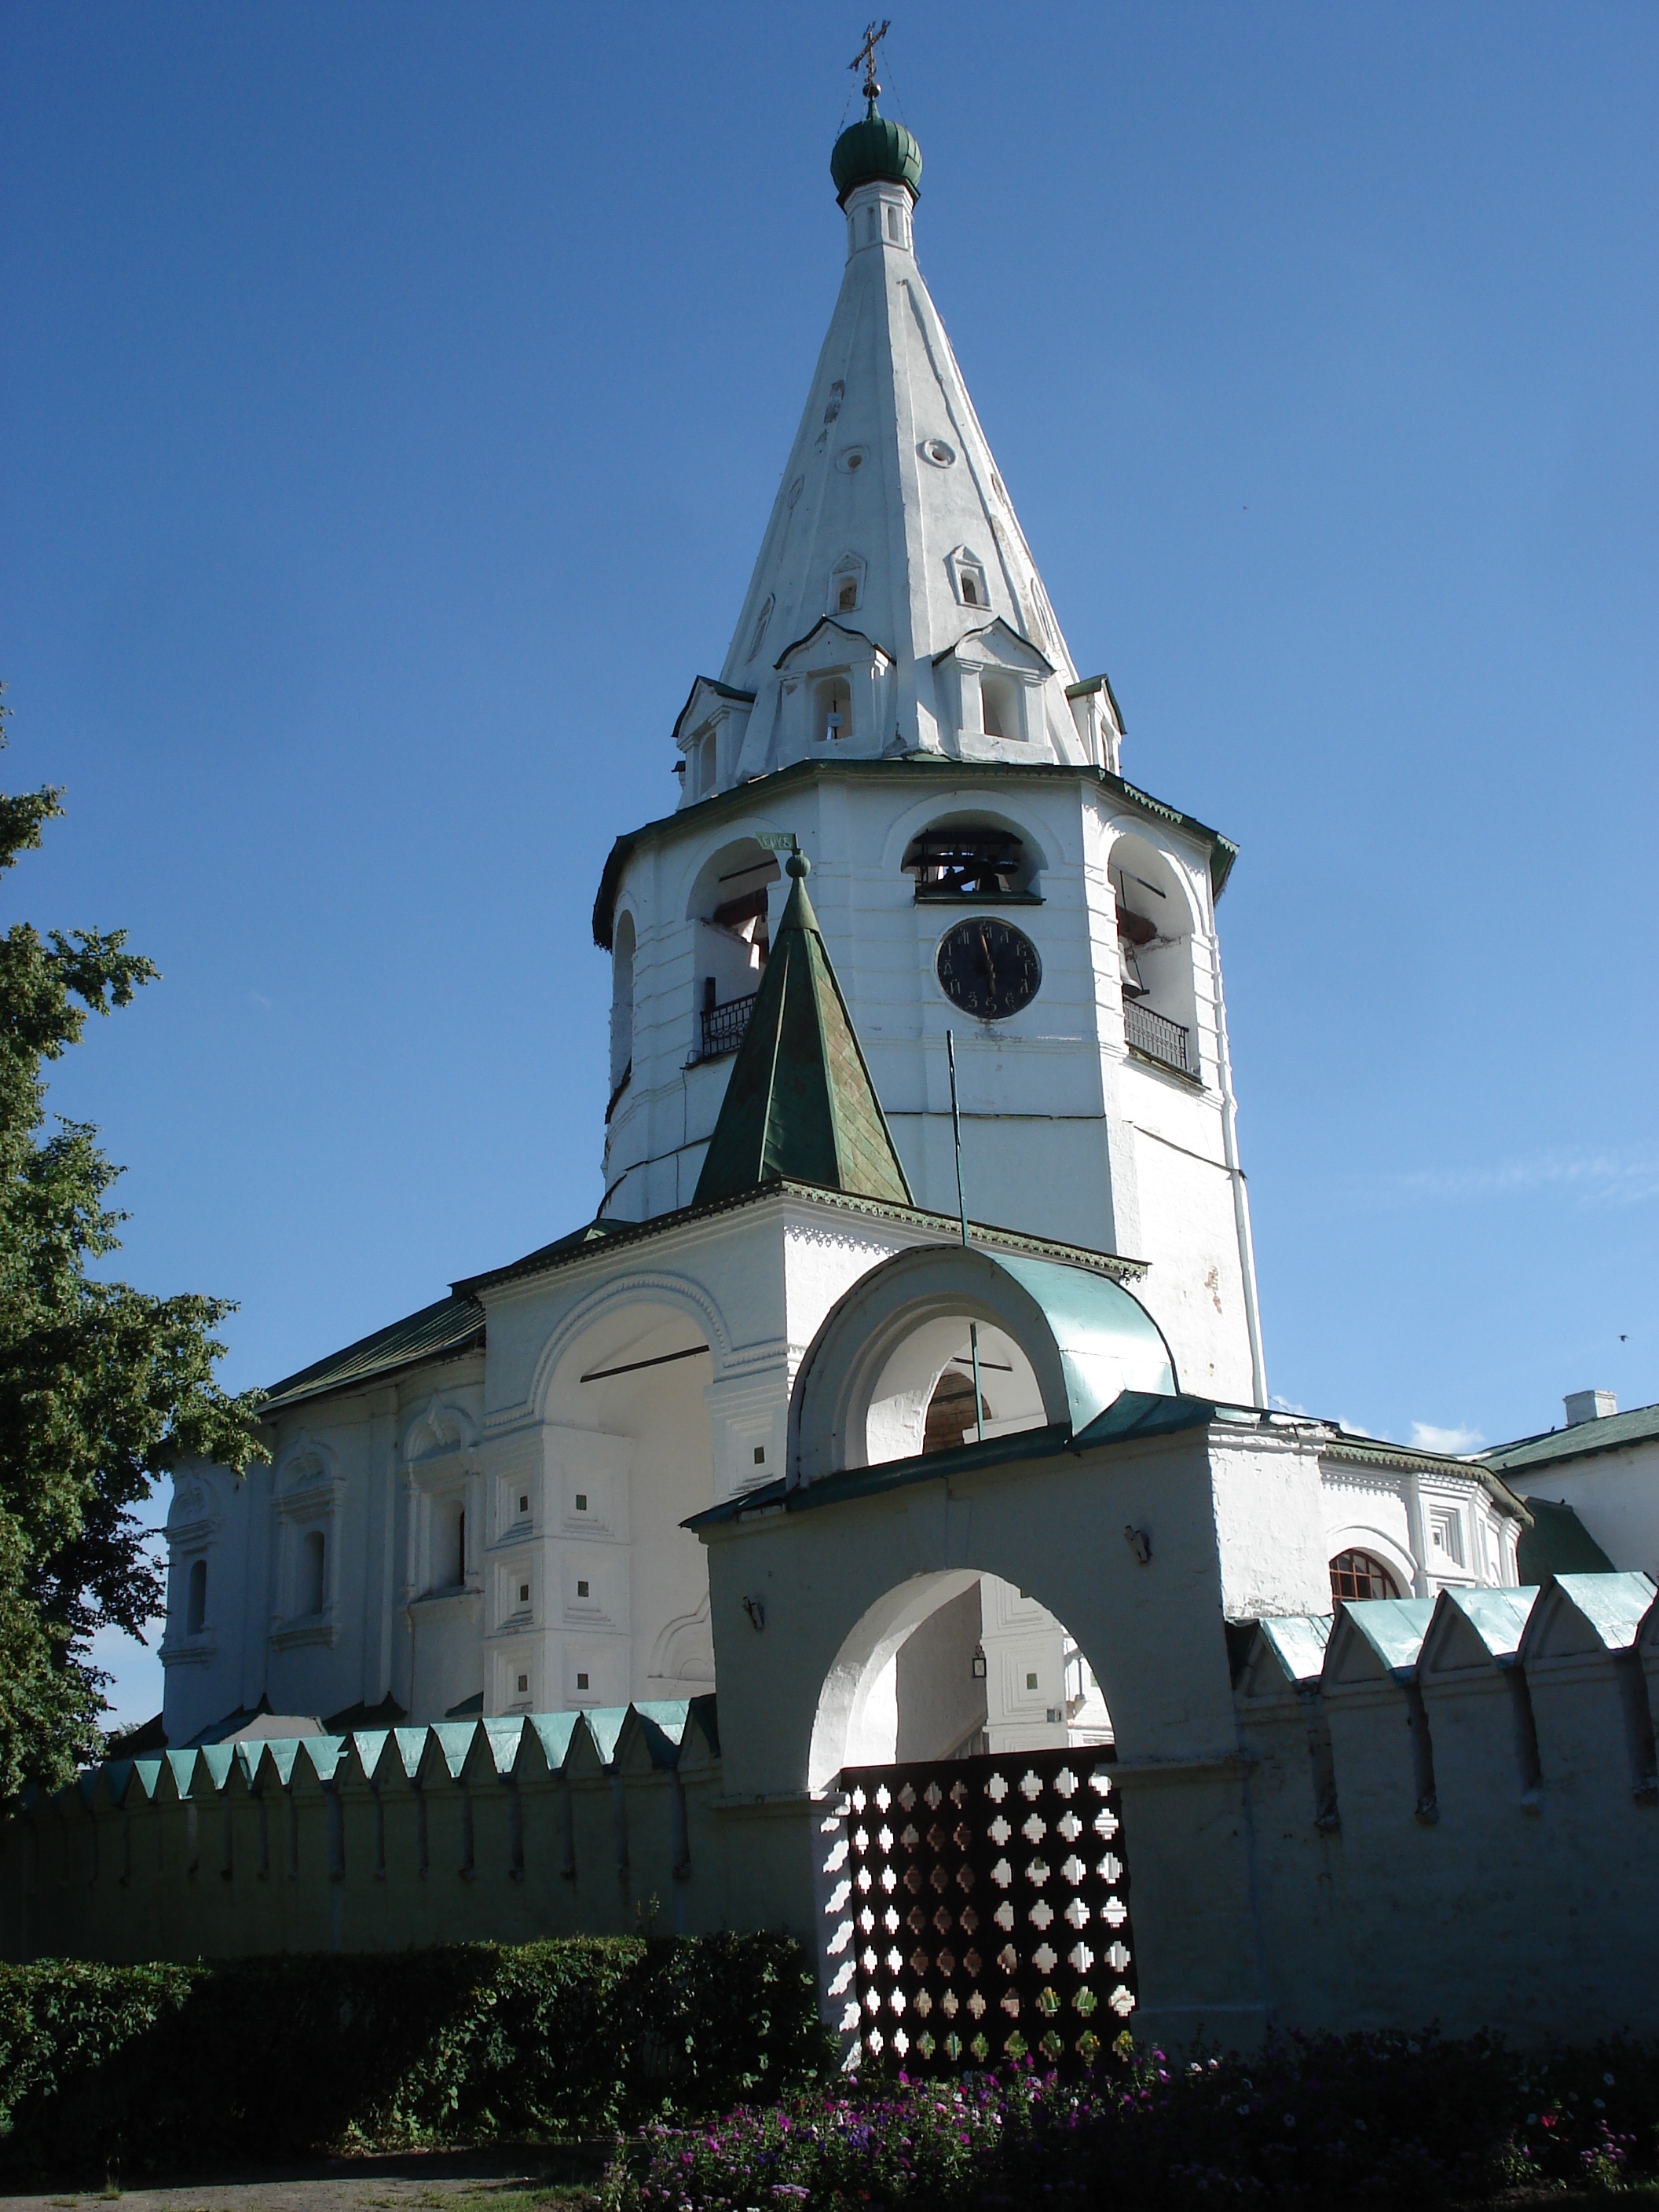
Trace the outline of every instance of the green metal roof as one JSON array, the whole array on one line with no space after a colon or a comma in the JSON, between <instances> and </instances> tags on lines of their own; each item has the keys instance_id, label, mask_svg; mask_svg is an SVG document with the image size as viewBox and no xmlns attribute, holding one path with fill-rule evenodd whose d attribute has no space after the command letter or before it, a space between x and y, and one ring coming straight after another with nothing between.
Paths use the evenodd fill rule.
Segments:
<instances>
[{"instance_id":1,"label":"green metal roof","mask_svg":"<svg viewBox=\"0 0 1659 2212\"><path fill-rule=\"evenodd\" d=\"M1009 1464L1080 1452L1148 1434L1176 1432L1206 1425L1219 1412L1212 1401L1143 1392L1125 1392L1109 1413L1127 1410L1117 1426L1109 1429L1103 1418L1075 1435L1066 1423L1056 1423L893 1462L843 1470L791 1486L783 1477L748 1490L687 1518L681 1525L692 1532L773 1511L799 1513L928 1482L951 1480Z\"/></svg>"},{"instance_id":2,"label":"green metal roof","mask_svg":"<svg viewBox=\"0 0 1659 2212\"><path fill-rule=\"evenodd\" d=\"M770 806L797 787L837 777L902 778L913 781L996 787L1022 781L1091 782L1139 811L1178 829L1208 850L1212 896L1220 897L1238 852L1236 843L1196 819L1171 807L1103 769L1051 763L968 763L940 755L915 754L873 759L804 760L706 798L617 838L607 858L593 908L592 927L595 945L611 951L615 902L623 868L637 847L656 842L693 820L701 824L751 811L759 800Z\"/></svg>"},{"instance_id":3,"label":"green metal roof","mask_svg":"<svg viewBox=\"0 0 1659 2212\"><path fill-rule=\"evenodd\" d=\"M1067 700L1089 696L1103 689L1110 705L1117 729L1121 734L1127 735L1127 725L1109 676L1103 672L1094 677L1083 679L1065 687Z\"/></svg>"},{"instance_id":4,"label":"green metal roof","mask_svg":"<svg viewBox=\"0 0 1659 2212\"><path fill-rule=\"evenodd\" d=\"M1339 1620L1346 1619L1388 1671L1401 1680L1412 1674L1435 1609L1435 1599L1422 1598L1345 1601Z\"/></svg>"},{"instance_id":5,"label":"green metal roof","mask_svg":"<svg viewBox=\"0 0 1659 2212\"><path fill-rule=\"evenodd\" d=\"M1264 1618L1255 1624L1290 1682L1302 1686L1316 1683L1321 1676L1334 1620L1333 1614L1324 1613Z\"/></svg>"},{"instance_id":6,"label":"green metal roof","mask_svg":"<svg viewBox=\"0 0 1659 2212\"><path fill-rule=\"evenodd\" d=\"M727 1085L694 1197L694 1204L712 1201L781 1177L801 1181L907 1206L914 1202L806 892L807 860L795 852L787 863L793 884Z\"/></svg>"},{"instance_id":7,"label":"green metal roof","mask_svg":"<svg viewBox=\"0 0 1659 2212\"><path fill-rule=\"evenodd\" d=\"M922 159L917 141L906 127L879 114L873 97L869 100L865 117L841 132L831 152L830 169L839 203L844 205L850 194L861 185L884 181L903 185L914 203L918 198Z\"/></svg>"},{"instance_id":8,"label":"green metal roof","mask_svg":"<svg viewBox=\"0 0 1659 2212\"><path fill-rule=\"evenodd\" d=\"M1478 1455L1484 1463L1505 1470L1520 1471L1584 1457L1659 1437L1659 1405L1650 1405L1625 1413L1581 1422L1494 1448Z\"/></svg>"},{"instance_id":9,"label":"green metal roof","mask_svg":"<svg viewBox=\"0 0 1659 2212\"><path fill-rule=\"evenodd\" d=\"M1631 1649L1656 1598L1655 1583L1643 1571L1626 1571L1610 1573L1558 1573L1554 1584L1572 1602L1609 1651Z\"/></svg>"},{"instance_id":10,"label":"green metal roof","mask_svg":"<svg viewBox=\"0 0 1659 2212\"><path fill-rule=\"evenodd\" d=\"M458 1353L484 1343L484 1310L470 1295L454 1293L276 1382L266 1395L260 1409L265 1415L344 1385L361 1383L426 1358Z\"/></svg>"},{"instance_id":11,"label":"green metal roof","mask_svg":"<svg viewBox=\"0 0 1659 2212\"><path fill-rule=\"evenodd\" d=\"M1584 1527L1575 1510L1569 1504L1531 1498L1528 1501L1533 1525L1522 1530L1518 1546L1517 1571L1522 1585L1540 1584L1550 1575L1612 1572L1614 1565Z\"/></svg>"},{"instance_id":12,"label":"green metal roof","mask_svg":"<svg viewBox=\"0 0 1659 2212\"><path fill-rule=\"evenodd\" d=\"M1504 1662L1514 1659L1538 1593L1534 1588L1445 1588L1441 1592L1437 1603L1441 1610L1455 1609L1493 1660ZM1530 1532L1524 1533L1522 1540L1523 1551Z\"/></svg>"}]
</instances>

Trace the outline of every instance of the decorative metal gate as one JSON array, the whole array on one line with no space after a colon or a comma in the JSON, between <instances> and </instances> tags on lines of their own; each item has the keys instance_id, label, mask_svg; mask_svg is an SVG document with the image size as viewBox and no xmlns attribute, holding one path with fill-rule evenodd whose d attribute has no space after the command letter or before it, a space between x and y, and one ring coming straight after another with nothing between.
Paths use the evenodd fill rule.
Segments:
<instances>
[{"instance_id":1,"label":"decorative metal gate","mask_svg":"<svg viewBox=\"0 0 1659 2212\"><path fill-rule=\"evenodd\" d=\"M948 2070L1026 2051L1057 2062L1073 2054L1086 2057L1116 2033L1136 2002L1124 1840L1110 1749L1078 1747L844 1770L847 1899L855 1961L860 2036L868 2054L890 2052L912 2070Z\"/></svg>"}]
</instances>

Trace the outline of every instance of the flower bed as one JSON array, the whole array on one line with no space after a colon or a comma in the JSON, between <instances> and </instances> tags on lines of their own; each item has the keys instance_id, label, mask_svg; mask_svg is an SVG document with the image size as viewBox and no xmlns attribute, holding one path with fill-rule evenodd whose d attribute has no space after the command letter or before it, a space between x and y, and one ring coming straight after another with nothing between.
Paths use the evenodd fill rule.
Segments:
<instances>
[{"instance_id":1,"label":"flower bed","mask_svg":"<svg viewBox=\"0 0 1659 2212\"><path fill-rule=\"evenodd\" d=\"M869 2080L764 2106L740 2107L714 2124L647 2130L638 2140L622 2193L637 2212L744 2212L744 2208L1014 2208L1113 2202L1128 2207L1214 2204L1219 2197L1383 2203L1468 2201L1528 2185L1620 2184L1659 2169L1659 2049L1623 2041L1541 2057L1509 2053L1498 2039L1372 2034L1286 2040L1252 2057L1212 2057L1176 2066L1158 2051L1137 2055L1125 2037L1088 2076L1067 2079L1022 2064L954 2082Z\"/></svg>"}]
</instances>

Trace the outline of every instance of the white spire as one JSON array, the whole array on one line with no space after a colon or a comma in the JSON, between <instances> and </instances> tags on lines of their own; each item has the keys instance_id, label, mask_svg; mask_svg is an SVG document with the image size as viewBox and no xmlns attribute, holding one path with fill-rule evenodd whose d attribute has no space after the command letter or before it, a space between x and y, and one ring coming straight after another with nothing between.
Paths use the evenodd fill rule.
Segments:
<instances>
[{"instance_id":1,"label":"white spire","mask_svg":"<svg viewBox=\"0 0 1659 2212\"><path fill-rule=\"evenodd\" d=\"M1118 731L1103 684L1067 700L1078 676L913 251L914 197L908 185L883 179L854 184L844 198L848 248L844 280L719 685L700 678L675 732L688 757L686 801L805 757L921 750L987 761L1117 763Z\"/></svg>"}]
</instances>

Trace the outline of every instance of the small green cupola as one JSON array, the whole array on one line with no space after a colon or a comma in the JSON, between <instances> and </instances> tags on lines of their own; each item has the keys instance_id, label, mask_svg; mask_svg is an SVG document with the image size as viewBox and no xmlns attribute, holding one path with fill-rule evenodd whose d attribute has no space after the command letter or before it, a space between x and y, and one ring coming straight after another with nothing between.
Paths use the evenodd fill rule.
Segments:
<instances>
[{"instance_id":1,"label":"small green cupola","mask_svg":"<svg viewBox=\"0 0 1659 2212\"><path fill-rule=\"evenodd\" d=\"M842 131L831 151L830 169L840 204L844 207L852 192L862 185L884 182L904 186L913 204L918 199L922 159L917 141L907 128L879 114L873 95L868 100L865 117Z\"/></svg>"}]
</instances>

